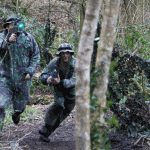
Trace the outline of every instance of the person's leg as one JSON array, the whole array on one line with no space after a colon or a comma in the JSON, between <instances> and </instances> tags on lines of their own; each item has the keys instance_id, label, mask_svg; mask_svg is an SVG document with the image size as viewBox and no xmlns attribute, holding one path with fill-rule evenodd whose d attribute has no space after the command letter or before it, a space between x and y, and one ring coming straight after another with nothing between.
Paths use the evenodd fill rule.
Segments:
<instances>
[{"instance_id":1,"label":"person's leg","mask_svg":"<svg viewBox=\"0 0 150 150\"><path fill-rule=\"evenodd\" d=\"M12 115L12 119L15 124L18 124L20 120L20 114L25 110L27 102L29 99L29 95L30 89L29 85L27 81L25 81L23 82L18 85L17 86L15 89L12 101L13 101L13 105L14 113Z\"/></svg>"},{"instance_id":2,"label":"person's leg","mask_svg":"<svg viewBox=\"0 0 150 150\"><path fill-rule=\"evenodd\" d=\"M70 114L73 109L75 105L75 101L70 103L65 102L64 105L64 109L62 109L58 107L57 108L57 109L54 109L55 108L54 105L54 104L50 106L47 112L45 119L45 124L41 129L43 130L39 130L40 135L41 133L40 139L45 142L49 142L50 140L48 139L48 135L49 136L54 132L57 127L59 127L60 123ZM51 119L53 118L49 116L53 116L54 114L54 119ZM59 110L59 113L57 113L55 112L58 112L57 110L58 108ZM56 114L57 114L57 118L56 115ZM52 108L53 106L53 109Z\"/></svg>"},{"instance_id":3,"label":"person's leg","mask_svg":"<svg viewBox=\"0 0 150 150\"><path fill-rule=\"evenodd\" d=\"M69 100L65 101L64 106L65 104L65 110L64 108L63 112L60 117L60 123L64 120L65 120L68 115L69 117L70 112L71 113L75 106L75 101L67 101Z\"/></svg>"},{"instance_id":4,"label":"person's leg","mask_svg":"<svg viewBox=\"0 0 150 150\"><path fill-rule=\"evenodd\" d=\"M52 127L53 129L55 125L58 121L60 117L60 115L65 108L64 107L64 97L59 97L55 96L54 98L54 102L55 103L51 104L46 113L44 121L45 123L39 130L40 135L41 133L40 139L46 142L49 142L48 135L49 137L52 132L53 132Z\"/></svg>"},{"instance_id":5,"label":"person's leg","mask_svg":"<svg viewBox=\"0 0 150 150\"><path fill-rule=\"evenodd\" d=\"M46 136L48 136L52 133L51 130L52 127L55 126L56 122L58 122L57 120L59 119L60 115L64 108L63 109L62 105L59 104L54 102L55 103L51 104L46 113L44 122L46 123L42 126L42 131L43 129L44 133L40 130L39 129L40 134L42 133ZM48 130L46 133L45 130L46 130L48 129Z\"/></svg>"},{"instance_id":6,"label":"person's leg","mask_svg":"<svg viewBox=\"0 0 150 150\"><path fill-rule=\"evenodd\" d=\"M55 125L53 125L52 129L51 127L51 132L54 132L55 130L61 123L62 122L68 117L66 116L70 116L69 115L74 108L75 106L75 101L74 101L70 103L69 101L69 103L65 101L64 105L65 107L66 108L62 110L59 116L59 117L56 122Z\"/></svg>"},{"instance_id":7,"label":"person's leg","mask_svg":"<svg viewBox=\"0 0 150 150\"><path fill-rule=\"evenodd\" d=\"M59 120L59 117L63 109L63 107L61 105L53 103L48 109L46 113L45 119L45 123L39 130L40 136L40 140L45 142L49 142L50 140L48 137L52 134L53 130L54 127L55 129L55 123L56 125Z\"/></svg>"},{"instance_id":8,"label":"person's leg","mask_svg":"<svg viewBox=\"0 0 150 150\"><path fill-rule=\"evenodd\" d=\"M12 98L12 94L13 94L11 90L11 89L7 83L10 82L7 78L3 77L0 76L0 132L1 132L3 127L5 115L5 109L7 109L9 105L9 101L10 102Z\"/></svg>"}]
</instances>

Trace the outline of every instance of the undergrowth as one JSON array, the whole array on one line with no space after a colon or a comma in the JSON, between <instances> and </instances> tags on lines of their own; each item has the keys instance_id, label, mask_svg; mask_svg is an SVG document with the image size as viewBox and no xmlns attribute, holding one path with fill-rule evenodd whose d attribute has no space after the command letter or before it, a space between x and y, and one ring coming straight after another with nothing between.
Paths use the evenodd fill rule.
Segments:
<instances>
[{"instance_id":1,"label":"undergrowth","mask_svg":"<svg viewBox=\"0 0 150 150\"><path fill-rule=\"evenodd\" d=\"M21 116L20 121L24 121L22 122L34 120L37 116L41 116L42 115L42 111L40 109L32 108L27 106L25 110L20 116ZM10 108L6 110L6 116L4 122L4 128L5 126L5 125L9 125L13 123L12 118L13 110Z\"/></svg>"}]
</instances>

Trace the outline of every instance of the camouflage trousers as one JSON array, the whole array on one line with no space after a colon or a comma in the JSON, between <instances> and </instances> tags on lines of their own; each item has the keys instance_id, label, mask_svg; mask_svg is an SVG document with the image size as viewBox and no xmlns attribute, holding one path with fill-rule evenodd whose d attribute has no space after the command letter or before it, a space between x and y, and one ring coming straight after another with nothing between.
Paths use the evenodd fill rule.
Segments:
<instances>
[{"instance_id":1,"label":"camouflage trousers","mask_svg":"<svg viewBox=\"0 0 150 150\"><path fill-rule=\"evenodd\" d=\"M55 130L60 124L71 112L74 108L75 104L75 101L70 101L66 99L63 97L54 97L54 103L51 104L48 109L46 113L45 119L45 123L49 125L50 127L51 125L50 134L54 132Z\"/></svg>"},{"instance_id":2,"label":"camouflage trousers","mask_svg":"<svg viewBox=\"0 0 150 150\"><path fill-rule=\"evenodd\" d=\"M30 91L29 81L12 81L11 79L1 76L0 77L0 122L2 125L5 117L5 109L7 109L11 101L13 106L14 112L18 112L22 113L24 110L26 106L26 104L29 98L29 89Z\"/></svg>"}]
</instances>

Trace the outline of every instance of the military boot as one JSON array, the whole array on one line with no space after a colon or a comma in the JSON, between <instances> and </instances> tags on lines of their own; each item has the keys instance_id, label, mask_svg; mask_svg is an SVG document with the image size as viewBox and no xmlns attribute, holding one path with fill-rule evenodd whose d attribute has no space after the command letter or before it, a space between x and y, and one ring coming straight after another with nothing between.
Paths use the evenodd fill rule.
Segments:
<instances>
[{"instance_id":1,"label":"military boot","mask_svg":"<svg viewBox=\"0 0 150 150\"><path fill-rule=\"evenodd\" d=\"M44 124L39 130L39 132L40 134L45 136L48 137L51 133L52 126L48 125L49 124Z\"/></svg>"},{"instance_id":2,"label":"military boot","mask_svg":"<svg viewBox=\"0 0 150 150\"><path fill-rule=\"evenodd\" d=\"M50 139L48 138L51 133L52 126L48 125L49 124L45 124L39 129L39 133L42 134L40 136L40 140L44 142L50 142Z\"/></svg>"},{"instance_id":3,"label":"military boot","mask_svg":"<svg viewBox=\"0 0 150 150\"><path fill-rule=\"evenodd\" d=\"M40 135L40 139L39 137L40 141L46 142L50 142L50 139L47 137L43 135Z\"/></svg>"},{"instance_id":4,"label":"military boot","mask_svg":"<svg viewBox=\"0 0 150 150\"><path fill-rule=\"evenodd\" d=\"M20 114L15 113L12 115L12 119L15 125L16 124L17 125L19 123L20 119Z\"/></svg>"}]
</instances>

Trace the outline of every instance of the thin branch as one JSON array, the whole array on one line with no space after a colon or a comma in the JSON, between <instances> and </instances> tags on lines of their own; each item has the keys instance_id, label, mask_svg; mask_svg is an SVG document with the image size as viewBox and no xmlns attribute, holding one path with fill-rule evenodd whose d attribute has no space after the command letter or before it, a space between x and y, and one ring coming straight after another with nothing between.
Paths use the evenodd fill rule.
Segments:
<instances>
[{"instance_id":1,"label":"thin branch","mask_svg":"<svg viewBox=\"0 0 150 150\"><path fill-rule=\"evenodd\" d=\"M22 140L28 135L32 133L32 131L26 134L21 138L16 141L18 142Z\"/></svg>"}]
</instances>

